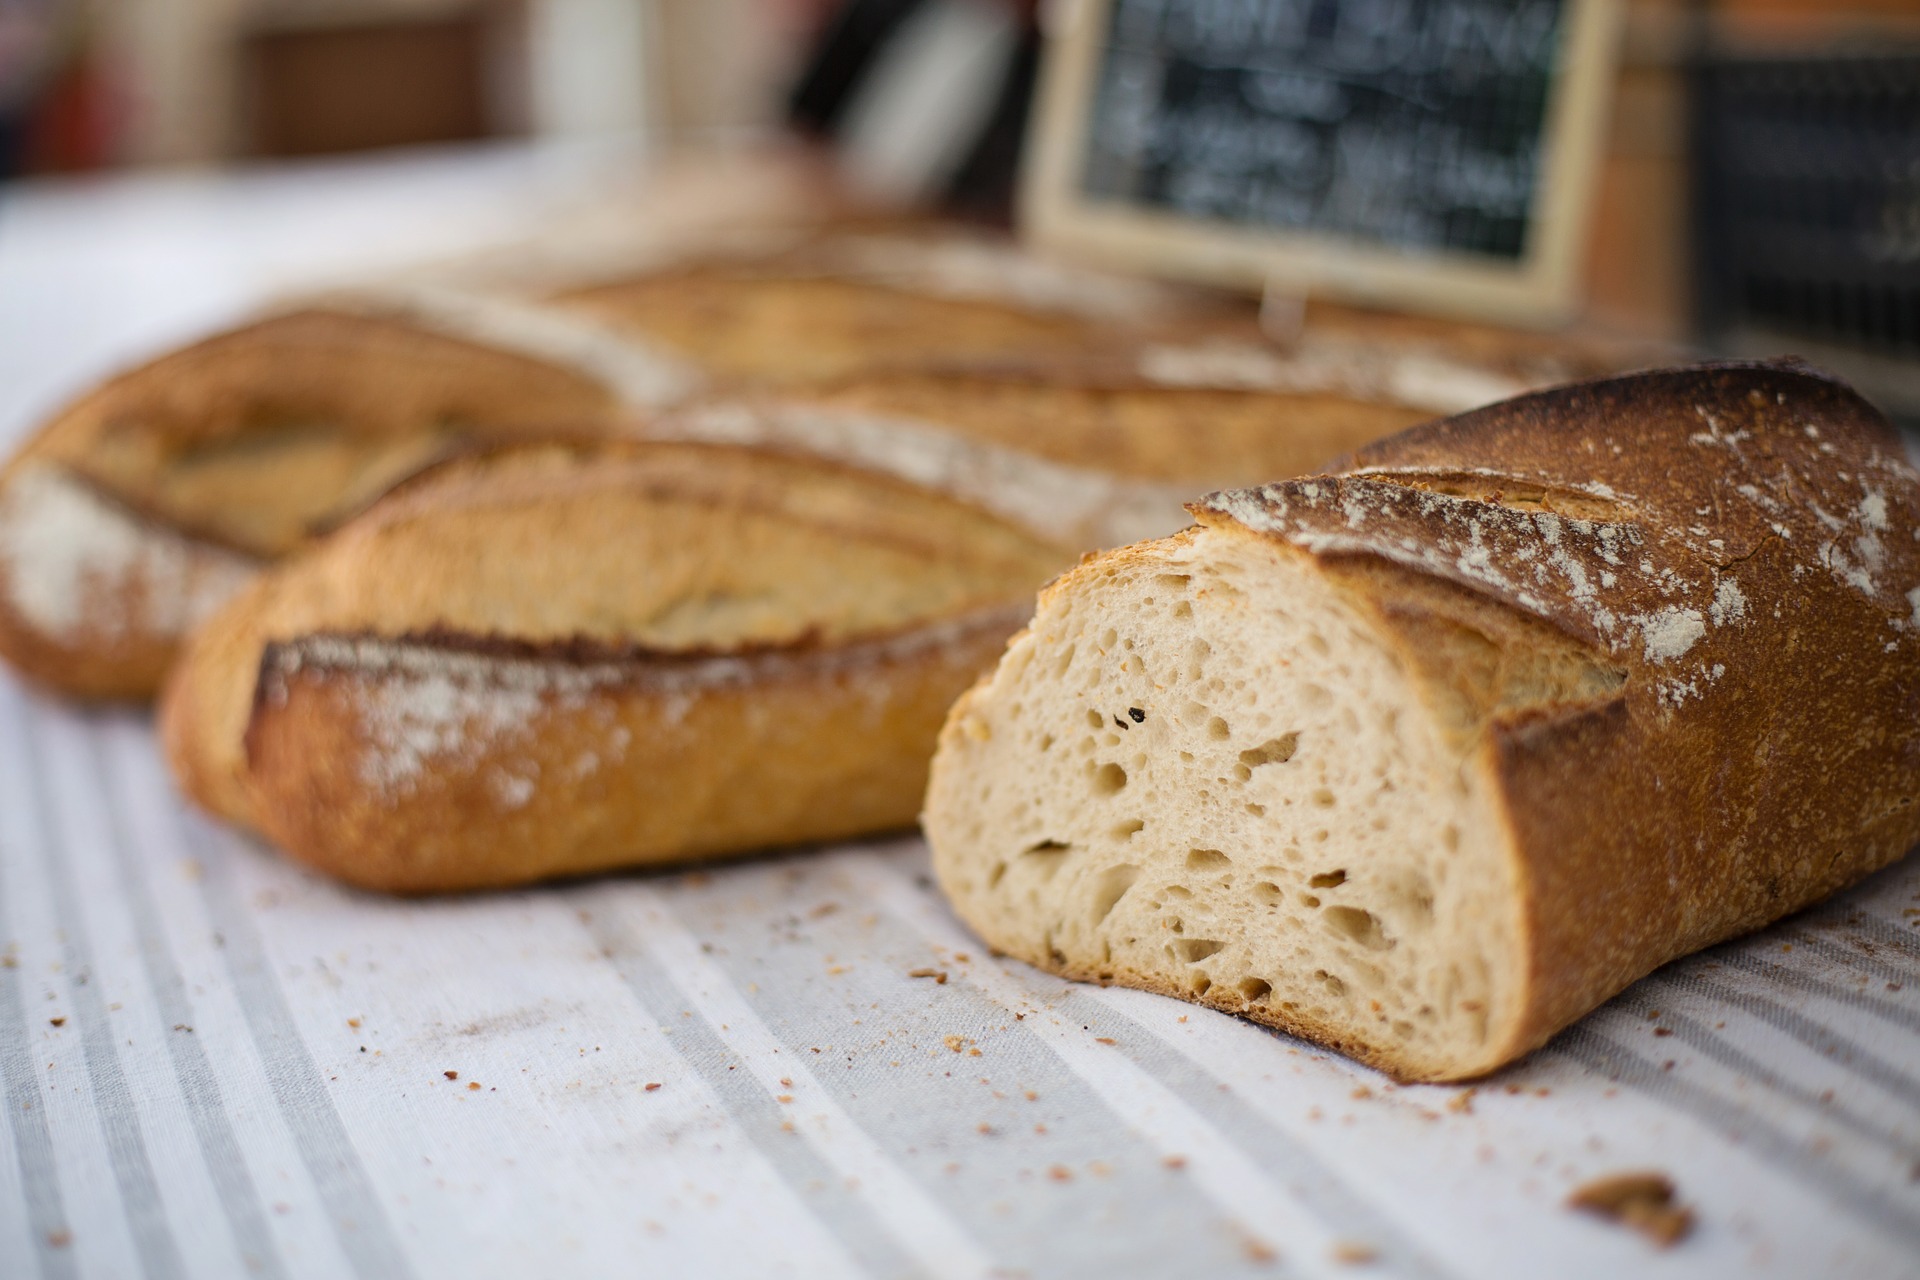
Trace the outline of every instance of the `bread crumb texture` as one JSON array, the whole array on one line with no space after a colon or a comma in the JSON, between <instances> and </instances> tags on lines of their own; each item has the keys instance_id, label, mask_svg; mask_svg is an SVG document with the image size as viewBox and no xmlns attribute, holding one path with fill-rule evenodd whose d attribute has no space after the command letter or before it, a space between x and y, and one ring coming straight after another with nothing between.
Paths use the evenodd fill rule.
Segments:
<instances>
[{"instance_id":1,"label":"bread crumb texture","mask_svg":"<svg viewBox=\"0 0 1920 1280\"><path fill-rule=\"evenodd\" d=\"M1417 707L1408 676L1372 625L1308 564L1238 534L1206 531L1136 548L1077 574L1073 590L1048 593L1029 632L1014 644L991 688L955 710L928 814L943 883L992 944L1079 976L1156 987L1348 1044L1391 1043L1397 1055L1424 1061L1478 1053L1487 1042L1489 1010L1503 997L1493 961L1516 924L1502 917L1504 875L1485 814L1484 782ZM1490 931L1478 941L1462 936L1471 921Z\"/></svg>"}]
</instances>

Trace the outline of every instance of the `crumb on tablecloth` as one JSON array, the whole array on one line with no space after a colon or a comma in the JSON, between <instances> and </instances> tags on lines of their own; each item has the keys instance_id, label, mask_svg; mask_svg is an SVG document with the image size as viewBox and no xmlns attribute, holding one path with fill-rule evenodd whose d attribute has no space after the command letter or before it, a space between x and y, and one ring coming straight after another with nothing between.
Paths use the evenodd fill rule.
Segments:
<instances>
[{"instance_id":1,"label":"crumb on tablecloth","mask_svg":"<svg viewBox=\"0 0 1920 1280\"><path fill-rule=\"evenodd\" d=\"M1678 1203L1674 1184L1666 1175L1656 1172L1629 1172L1598 1178L1575 1188L1566 1201L1568 1207L1591 1213L1636 1229L1664 1249L1676 1244L1689 1233L1694 1223L1693 1210Z\"/></svg>"}]
</instances>

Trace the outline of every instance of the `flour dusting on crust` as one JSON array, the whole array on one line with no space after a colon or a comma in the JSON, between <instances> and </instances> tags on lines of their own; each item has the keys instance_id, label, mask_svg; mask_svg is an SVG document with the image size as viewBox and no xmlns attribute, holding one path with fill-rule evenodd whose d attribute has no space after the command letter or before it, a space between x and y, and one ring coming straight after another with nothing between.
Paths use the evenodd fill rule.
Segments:
<instances>
[{"instance_id":1,"label":"flour dusting on crust","mask_svg":"<svg viewBox=\"0 0 1920 1280\"><path fill-rule=\"evenodd\" d=\"M645 342L627 331L617 330L576 311L507 297L427 285L388 285L333 293L306 300L304 304L355 314L390 316L454 338L494 347L576 371L600 382L631 408L656 409L684 402L705 387L705 377L693 364Z\"/></svg>"},{"instance_id":2,"label":"flour dusting on crust","mask_svg":"<svg viewBox=\"0 0 1920 1280\"><path fill-rule=\"evenodd\" d=\"M108 499L78 477L51 463L24 466L0 492L0 552L8 603L21 618L51 638L67 641L89 632L113 641L142 630L164 636L180 635L208 616L255 576L258 568L251 560L145 520Z\"/></svg>"},{"instance_id":3,"label":"flour dusting on crust","mask_svg":"<svg viewBox=\"0 0 1920 1280\"><path fill-rule=\"evenodd\" d=\"M1011 245L966 238L931 240L873 236L849 238L835 243L822 255L831 268L904 291L964 301L994 302L1027 309L1080 315L1093 320L1146 323L1176 304L1177 292L1159 284L1066 265L1044 259Z\"/></svg>"},{"instance_id":4,"label":"flour dusting on crust","mask_svg":"<svg viewBox=\"0 0 1920 1280\"><path fill-rule=\"evenodd\" d=\"M647 438L784 447L881 472L963 499L1053 540L1086 547L1114 546L1174 532L1183 524L1181 504L1185 494L1173 487L1121 480L961 436L934 423L791 402L768 405L718 403L699 406L647 424Z\"/></svg>"},{"instance_id":5,"label":"flour dusting on crust","mask_svg":"<svg viewBox=\"0 0 1920 1280\"><path fill-rule=\"evenodd\" d=\"M456 774L489 767L488 788L502 809L524 808L539 791L539 770L510 754L515 743L526 741L549 715L596 717L605 731L599 749L575 762L577 777L620 759L631 741L631 730L616 722L607 692L625 687L645 690L658 723L679 723L703 695L795 675L849 678L851 692L870 696L877 713L886 707L876 674L884 667L929 651L978 643L985 633L1011 634L1029 610L1023 605L979 610L912 630L826 648L769 649L728 654L655 654L583 660L480 651L430 639L313 635L271 647L263 664L261 694L268 706L285 706L291 681L305 672L322 681L335 673L354 676L362 749L355 766L361 782L388 804L412 793L429 773Z\"/></svg>"},{"instance_id":6,"label":"flour dusting on crust","mask_svg":"<svg viewBox=\"0 0 1920 1280\"><path fill-rule=\"evenodd\" d=\"M1389 351L1336 340L1309 341L1287 352L1246 342L1218 340L1188 345L1160 344L1148 347L1138 358L1139 376L1157 385L1185 388L1213 388L1303 394L1334 394L1443 414L1466 411L1521 393L1536 385L1499 371L1430 352Z\"/></svg>"},{"instance_id":7,"label":"flour dusting on crust","mask_svg":"<svg viewBox=\"0 0 1920 1280\"><path fill-rule=\"evenodd\" d=\"M1498 422L1545 434L1566 463L1494 469L1420 462L1447 453L1453 422L1418 429L1391 447L1407 461L1210 496L1192 509L1289 542L1313 554L1373 556L1483 593L1575 632L1621 660L1645 664L1656 700L1669 707L1706 694L1728 674L1715 633L1750 624L1751 605L1741 575L1762 572L1806 580L1822 570L1872 604L1895 647L1920 627L1920 588L1896 595L1894 546L1920 537L1920 479L1888 442L1850 429L1849 409L1814 409L1831 385L1794 369L1678 371L1718 398L1679 409L1671 437L1650 431L1635 443L1695 477L1695 487L1624 496L1587 478L1622 450L1609 433L1610 415L1635 410L1606 408L1605 384L1547 393L1520 411L1490 410ZM1762 379L1806 380L1806 400L1752 385ZM1606 518L1585 519L1549 509L1556 500L1572 507L1598 502ZM1472 440L1476 415L1457 420L1463 438ZM1844 444L1852 469L1830 462ZM1832 412L1825 430L1809 417ZM1549 411L1571 415L1563 425L1546 416Z\"/></svg>"}]
</instances>

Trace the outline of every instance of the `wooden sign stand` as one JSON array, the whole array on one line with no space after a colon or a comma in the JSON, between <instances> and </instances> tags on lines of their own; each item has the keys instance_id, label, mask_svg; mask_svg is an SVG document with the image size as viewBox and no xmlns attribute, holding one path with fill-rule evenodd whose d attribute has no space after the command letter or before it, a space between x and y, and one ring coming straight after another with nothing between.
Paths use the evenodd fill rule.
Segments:
<instances>
[{"instance_id":1,"label":"wooden sign stand","mask_svg":"<svg viewBox=\"0 0 1920 1280\"><path fill-rule=\"evenodd\" d=\"M1286 316L1308 292L1353 302L1498 323L1550 326L1570 320L1578 307L1588 219L1595 188L1622 12L1620 0L1564 0L1555 65L1539 130L1538 156L1521 254L1514 258L1427 248L1413 249L1329 231L1185 216L1161 204L1095 196L1085 189L1089 137L1114 0L1071 0L1055 7L1022 181L1020 219L1023 233L1038 246L1112 267L1266 292L1278 331L1288 331Z\"/></svg>"}]
</instances>

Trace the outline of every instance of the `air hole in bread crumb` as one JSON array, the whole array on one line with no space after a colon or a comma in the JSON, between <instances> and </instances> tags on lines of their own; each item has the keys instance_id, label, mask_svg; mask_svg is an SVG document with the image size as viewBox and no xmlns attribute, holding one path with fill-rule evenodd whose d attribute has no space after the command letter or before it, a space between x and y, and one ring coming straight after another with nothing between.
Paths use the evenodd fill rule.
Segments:
<instances>
[{"instance_id":1,"label":"air hole in bread crumb","mask_svg":"<svg viewBox=\"0 0 1920 1280\"><path fill-rule=\"evenodd\" d=\"M1116 644L1118 639L1117 632L1111 628L1107 628L1100 636L1097 647L1104 651L1112 649Z\"/></svg>"},{"instance_id":2,"label":"air hole in bread crumb","mask_svg":"<svg viewBox=\"0 0 1920 1280\"><path fill-rule=\"evenodd\" d=\"M1443 846L1450 852L1457 852L1460 845L1460 834L1457 828L1451 824L1447 824L1442 828L1441 837Z\"/></svg>"},{"instance_id":3,"label":"air hole in bread crumb","mask_svg":"<svg viewBox=\"0 0 1920 1280\"><path fill-rule=\"evenodd\" d=\"M1038 867L1041 879L1050 880L1056 873L1070 851L1069 845L1054 840L1046 840L1031 846L1022 852L1021 861Z\"/></svg>"},{"instance_id":4,"label":"air hole in bread crumb","mask_svg":"<svg viewBox=\"0 0 1920 1280\"><path fill-rule=\"evenodd\" d=\"M1267 811L1265 806L1257 803L1248 802L1245 807L1247 812L1256 817L1264 817Z\"/></svg>"},{"instance_id":5,"label":"air hole in bread crumb","mask_svg":"<svg viewBox=\"0 0 1920 1280\"><path fill-rule=\"evenodd\" d=\"M1050 734L1044 734L1040 740L1038 745L1041 752L1045 752L1051 749L1055 742L1054 736Z\"/></svg>"},{"instance_id":6,"label":"air hole in bread crumb","mask_svg":"<svg viewBox=\"0 0 1920 1280\"><path fill-rule=\"evenodd\" d=\"M1386 886L1390 901L1417 926L1423 926L1430 923L1433 915L1434 897L1431 884L1423 875L1411 874L1401 878L1397 878Z\"/></svg>"},{"instance_id":7,"label":"air hole in bread crumb","mask_svg":"<svg viewBox=\"0 0 1920 1280\"><path fill-rule=\"evenodd\" d=\"M1270 982L1257 978L1246 978L1237 983L1237 988L1244 1000L1250 1003L1265 1001L1271 994L1272 988Z\"/></svg>"},{"instance_id":8,"label":"air hole in bread crumb","mask_svg":"<svg viewBox=\"0 0 1920 1280\"><path fill-rule=\"evenodd\" d=\"M1194 997L1204 996L1211 989L1212 981L1205 973L1195 973L1189 977L1188 984L1189 990Z\"/></svg>"},{"instance_id":9,"label":"air hole in bread crumb","mask_svg":"<svg viewBox=\"0 0 1920 1280\"><path fill-rule=\"evenodd\" d=\"M1092 906L1096 925L1105 920L1120 900L1138 879L1141 868L1131 864L1120 864L1109 868L1099 874L1094 883Z\"/></svg>"},{"instance_id":10,"label":"air hole in bread crumb","mask_svg":"<svg viewBox=\"0 0 1920 1280\"><path fill-rule=\"evenodd\" d=\"M1214 716L1207 722L1207 732L1209 737L1214 740L1227 740L1230 736L1230 729L1226 721L1218 716Z\"/></svg>"},{"instance_id":11,"label":"air hole in bread crumb","mask_svg":"<svg viewBox=\"0 0 1920 1280\"><path fill-rule=\"evenodd\" d=\"M1302 894L1300 900L1303 905L1309 908L1317 908L1321 906L1321 899L1315 895L1309 894Z\"/></svg>"},{"instance_id":12,"label":"air hole in bread crumb","mask_svg":"<svg viewBox=\"0 0 1920 1280\"><path fill-rule=\"evenodd\" d=\"M1168 885L1164 891L1166 896L1182 900L1186 900L1192 897L1191 891L1182 885Z\"/></svg>"},{"instance_id":13,"label":"air hole in bread crumb","mask_svg":"<svg viewBox=\"0 0 1920 1280\"><path fill-rule=\"evenodd\" d=\"M1312 801L1316 807L1327 808L1335 807L1337 802L1334 793L1329 789L1321 788L1315 790L1312 794Z\"/></svg>"},{"instance_id":14,"label":"air hole in bread crumb","mask_svg":"<svg viewBox=\"0 0 1920 1280\"><path fill-rule=\"evenodd\" d=\"M1378 920L1369 912L1354 907L1334 906L1327 908L1324 918L1334 932L1370 950L1385 950L1394 944L1382 933Z\"/></svg>"},{"instance_id":15,"label":"air hole in bread crumb","mask_svg":"<svg viewBox=\"0 0 1920 1280\"><path fill-rule=\"evenodd\" d=\"M1192 617L1192 607L1190 601L1182 600L1175 605L1172 611L1173 617L1184 619Z\"/></svg>"},{"instance_id":16,"label":"air hole in bread crumb","mask_svg":"<svg viewBox=\"0 0 1920 1280\"><path fill-rule=\"evenodd\" d=\"M1093 774L1093 786L1096 794L1105 796L1117 793L1127 785L1127 773L1118 763L1107 763L1099 767Z\"/></svg>"},{"instance_id":17,"label":"air hole in bread crumb","mask_svg":"<svg viewBox=\"0 0 1920 1280\"><path fill-rule=\"evenodd\" d=\"M1112 834L1115 839L1127 839L1145 828L1145 821L1138 819L1131 819L1114 826Z\"/></svg>"},{"instance_id":18,"label":"air hole in bread crumb","mask_svg":"<svg viewBox=\"0 0 1920 1280\"><path fill-rule=\"evenodd\" d=\"M1309 879L1309 886L1316 888L1329 888L1339 886L1346 881L1347 875L1344 869L1338 869L1333 871L1314 875Z\"/></svg>"},{"instance_id":19,"label":"air hole in bread crumb","mask_svg":"<svg viewBox=\"0 0 1920 1280\"><path fill-rule=\"evenodd\" d=\"M1282 892L1278 886L1272 882L1262 881L1255 883L1252 887L1252 891L1256 900L1262 904L1274 908L1284 901Z\"/></svg>"},{"instance_id":20,"label":"air hole in bread crumb","mask_svg":"<svg viewBox=\"0 0 1920 1280\"><path fill-rule=\"evenodd\" d=\"M1216 954L1225 948L1225 943L1217 940L1196 938L1192 939L1182 938L1173 944L1174 953L1186 964L1195 964Z\"/></svg>"},{"instance_id":21,"label":"air hole in bread crumb","mask_svg":"<svg viewBox=\"0 0 1920 1280\"><path fill-rule=\"evenodd\" d=\"M1346 992L1346 985L1340 978L1322 969L1316 970L1314 975L1329 993L1337 997L1343 997Z\"/></svg>"},{"instance_id":22,"label":"air hole in bread crumb","mask_svg":"<svg viewBox=\"0 0 1920 1280\"><path fill-rule=\"evenodd\" d=\"M1270 764L1285 763L1291 760L1297 751L1300 736L1297 731L1267 741L1256 747L1241 752L1238 757L1242 765L1249 770Z\"/></svg>"},{"instance_id":23,"label":"air hole in bread crumb","mask_svg":"<svg viewBox=\"0 0 1920 1280\"><path fill-rule=\"evenodd\" d=\"M1186 861L1188 869L1198 871L1217 871L1227 869L1232 865L1230 857L1220 851L1211 849L1195 848L1190 851Z\"/></svg>"},{"instance_id":24,"label":"air hole in bread crumb","mask_svg":"<svg viewBox=\"0 0 1920 1280\"><path fill-rule=\"evenodd\" d=\"M1090 728L1097 729L1103 728L1106 722L1099 711L1089 708L1085 715Z\"/></svg>"},{"instance_id":25,"label":"air hole in bread crumb","mask_svg":"<svg viewBox=\"0 0 1920 1280\"><path fill-rule=\"evenodd\" d=\"M1169 574L1156 575L1156 584L1176 590L1184 590L1191 582L1190 575Z\"/></svg>"}]
</instances>

